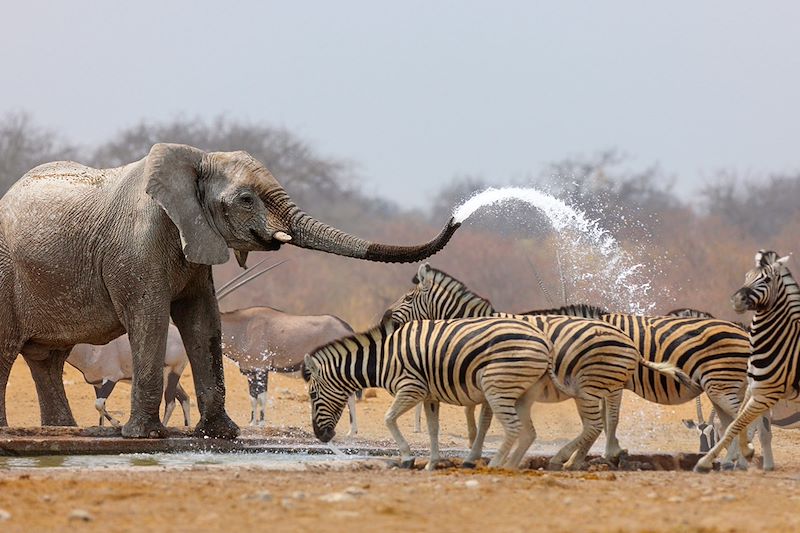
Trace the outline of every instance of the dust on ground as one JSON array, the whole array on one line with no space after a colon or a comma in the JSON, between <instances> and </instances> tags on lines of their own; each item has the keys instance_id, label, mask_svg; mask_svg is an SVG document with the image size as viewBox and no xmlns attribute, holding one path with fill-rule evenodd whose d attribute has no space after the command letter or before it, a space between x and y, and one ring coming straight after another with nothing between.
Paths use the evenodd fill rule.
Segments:
<instances>
[{"instance_id":1,"label":"dust on ground","mask_svg":"<svg viewBox=\"0 0 800 533\"><path fill-rule=\"evenodd\" d=\"M197 465L186 468L142 467L126 469L58 469L0 470L0 531L242 531L249 530L294 531L428 530L437 531L708 531L799 530L800 516L795 510L800 500L800 432L774 430L776 472L764 473L758 470L700 475L689 472L507 472L447 469L434 472L396 470L379 461L338 465L310 462L305 467L288 471L267 470L253 466L224 467ZM655 406L626 393L619 431L621 444L634 452L695 452L698 438L679 421L694 416L694 403L677 406ZM274 374L270 376L269 425L310 429L310 410L302 380ZM538 437L530 453L551 453L581 429L573 404L534 404L533 415ZM392 399L383 390L358 405L358 438L347 438L347 415L340 423L335 443L340 446L357 442L393 446L382 419ZM34 426L39 424L38 404L31 378L22 360L14 365L8 391L9 421L12 426ZM73 368L65 372L66 389L77 421L83 427L97 424L93 390ZM228 411L239 424L247 425L250 410L246 379L227 361ZM461 408L442 408L441 446L464 449L467 438ZM129 387L120 384L108 404L113 414L124 421L129 408ZM427 447L427 435L413 432L412 415L405 416L400 427L418 451ZM488 441L489 449L499 443L501 432L493 426ZM181 382L194 395L189 371ZM171 422L178 425L180 417L176 412ZM193 421L198 419L193 399ZM595 450L602 451L602 436Z\"/></svg>"}]
</instances>

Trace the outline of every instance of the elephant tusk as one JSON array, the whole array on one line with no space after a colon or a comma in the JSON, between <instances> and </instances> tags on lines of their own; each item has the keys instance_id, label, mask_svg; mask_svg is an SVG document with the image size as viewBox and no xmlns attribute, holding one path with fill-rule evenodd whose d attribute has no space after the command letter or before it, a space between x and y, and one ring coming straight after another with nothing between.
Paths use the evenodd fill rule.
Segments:
<instances>
[{"instance_id":1,"label":"elephant tusk","mask_svg":"<svg viewBox=\"0 0 800 533\"><path fill-rule=\"evenodd\" d=\"M248 256L248 251L234 250L234 254L238 263L241 268L245 269L247 268L246 263Z\"/></svg>"},{"instance_id":2,"label":"elephant tusk","mask_svg":"<svg viewBox=\"0 0 800 533\"><path fill-rule=\"evenodd\" d=\"M273 238L279 241L284 243L288 242L292 240L292 236L282 231L277 231L273 236Z\"/></svg>"}]
</instances>

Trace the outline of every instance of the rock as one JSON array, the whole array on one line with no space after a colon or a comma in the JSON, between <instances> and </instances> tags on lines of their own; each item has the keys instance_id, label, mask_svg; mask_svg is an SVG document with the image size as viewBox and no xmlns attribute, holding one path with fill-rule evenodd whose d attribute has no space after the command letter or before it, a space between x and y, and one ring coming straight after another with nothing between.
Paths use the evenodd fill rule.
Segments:
<instances>
[{"instance_id":1,"label":"rock","mask_svg":"<svg viewBox=\"0 0 800 533\"><path fill-rule=\"evenodd\" d=\"M305 492L300 491L296 491L291 494L292 498L296 500L302 500L306 499L307 495Z\"/></svg>"},{"instance_id":2,"label":"rock","mask_svg":"<svg viewBox=\"0 0 800 533\"><path fill-rule=\"evenodd\" d=\"M268 491L260 491L255 493L243 496L243 499L255 500L264 501L271 501L273 498L272 494Z\"/></svg>"},{"instance_id":3,"label":"rock","mask_svg":"<svg viewBox=\"0 0 800 533\"><path fill-rule=\"evenodd\" d=\"M480 484L477 480L471 479L473 480L468 480L463 483L466 488L475 489L479 488Z\"/></svg>"},{"instance_id":4,"label":"rock","mask_svg":"<svg viewBox=\"0 0 800 533\"><path fill-rule=\"evenodd\" d=\"M69 520L88 522L93 520L93 516L87 511L82 509L74 509L69 515Z\"/></svg>"},{"instance_id":5,"label":"rock","mask_svg":"<svg viewBox=\"0 0 800 533\"><path fill-rule=\"evenodd\" d=\"M345 489L344 492L345 493L355 497L363 496L366 492L363 488L352 486Z\"/></svg>"},{"instance_id":6,"label":"rock","mask_svg":"<svg viewBox=\"0 0 800 533\"><path fill-rule=\"evenodd\" d=\"M11 513L3 509L0 509L0 522L7 521L11 519Z\"/></svg>"},{"instance_id":7,"label":"rock","mask_svg":"<svg viewBox=\"0 0 800 533\"><path fill-rule=\"evenodd\" d=\"M330 503L337 503L355 500L354 496L344 492L335 492L328 494L324 495L319 498L322 501Z\"/></svg>"}]
</instances>

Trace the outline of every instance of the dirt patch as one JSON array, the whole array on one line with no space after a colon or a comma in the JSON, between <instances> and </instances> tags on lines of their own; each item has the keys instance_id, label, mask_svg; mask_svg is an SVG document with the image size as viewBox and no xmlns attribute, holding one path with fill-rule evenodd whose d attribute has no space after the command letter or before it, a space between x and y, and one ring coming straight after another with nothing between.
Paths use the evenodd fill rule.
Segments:
<instances>
[{"instance_id":1,"label":"dirt patch","mask_svg":"<svg viewBox=\"0 0 800 533\"><path fill-rule=\"evenodd\" d=\"M433 531L744 531L787 531L800 529L800 516L795 511L800 499L800 432L776 429L774 439L776 471L718 472L706 475L674 470L610 471L597 462L591 471L572 473L529 470L519 473L448 468L434 472L398 470L384 461L369 461L344 468L339 463L317 464L295 471L277 471L251 467L225 467L201 465L176 470L155 466L108 470L42 469L0 471L0 521L1 531L129 531L152 530L192 531L251 530L292 531L428 530ZM696 453L697 434L684 428L679 419L692 417L695 405L657 406L625 394L619 431L620 443L630 450L629 461L643 453L649 456ZM270 378L269 427L245 430L246 438L281 439L287 444L314 441L310 432L310 411L302 381L274 374ZM553 405L534 404L533 415L538 437L530 455L547 457L581 430L574 406L567 402ZM346 413L333 443L340 448L368 445L395 450L382 418L392 399L382 390L375 397L358 404L359 436L348 438ZM8 393L9 419L13 427L38 425L38 404L29 374L21 361L14 366ZM67 369L66 388L77 421L86 428L97 423L93 391L73 369ZM232 365L226 364L228 410L235 421L245 426L250 418L246 381ZM443 407L440 442L443 448L462 450L467 446L463 409ZM411 415L402 418L401 427L423 464L428 435L414 432ZM129 408L129 388L119 385L108 406L123 421ZM88 429L82 434L90 438L114 438L114 429ZM486 446L494 449L502 436L495 426L491 429ZM193 384L188 373L181 382L191 393ZM18 430L17 435L31 437L39 430ZM461 452L446 453L456 466ZM602 437L592 454L602 452Z\"/></svg>"}]
</instances>

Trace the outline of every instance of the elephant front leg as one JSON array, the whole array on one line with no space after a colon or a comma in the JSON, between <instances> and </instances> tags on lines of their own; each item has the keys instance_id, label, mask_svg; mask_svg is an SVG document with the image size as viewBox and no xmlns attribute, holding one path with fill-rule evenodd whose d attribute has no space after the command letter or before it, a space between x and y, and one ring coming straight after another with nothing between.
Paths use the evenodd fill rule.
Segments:
<instances>
[{"instance_id":1,"label":"elephant front leg","mask_svg":"<svg viewBox=\"0 0 800 533\"><path fill-rule=\"evenodd\" d=\"M163 371L169 320L166 312L151 311L132 311L126 325L131 346L133 369L131 395L131 416L122 429L123 438L157 438L166 436L166 430L159 416L159 412L164 381Z\"/></svg>"},{"instance_id":2,"label":"elephant front leg","mask_svg":"<svg viewBox=\"0 0 800 533\"><path fill-rule=\"evenodd\" d=\"M201 288L196 288L172 304L172 317L181 334L192 370L200 414L200 420L195 429L196 436L222 438L235 438L239 433L239 428L230 418L225 410L225 388L221 344L221 331L218 308L210 276L210 268Z\"/></svg>"},{"instance_id":3,"label":"elephant front leg","mask_svg":"<svg viewBox=\"0 0 800 533\"><path fill-rule=\"evenodd\" d=\"M0 427L4 427L8 425L5 400L5 395L8 381L12 367L17 355L17 349L1 352L0 353Z\"/></svg>"},{"instance_id":4,"label":"elephant front leg","mask_svg":"<svg viewBox=\"0 0 800 533\"><path fill-rule=\"evenodd\" d=\"M36 386L40 406L41 422L42 426L76 426L77 424L72 414L64 388L63 379L63 370L64 364L69 355L70 350L51 351L44 359L33 359L25 358Z\"/></svg>"}]
</instances>

